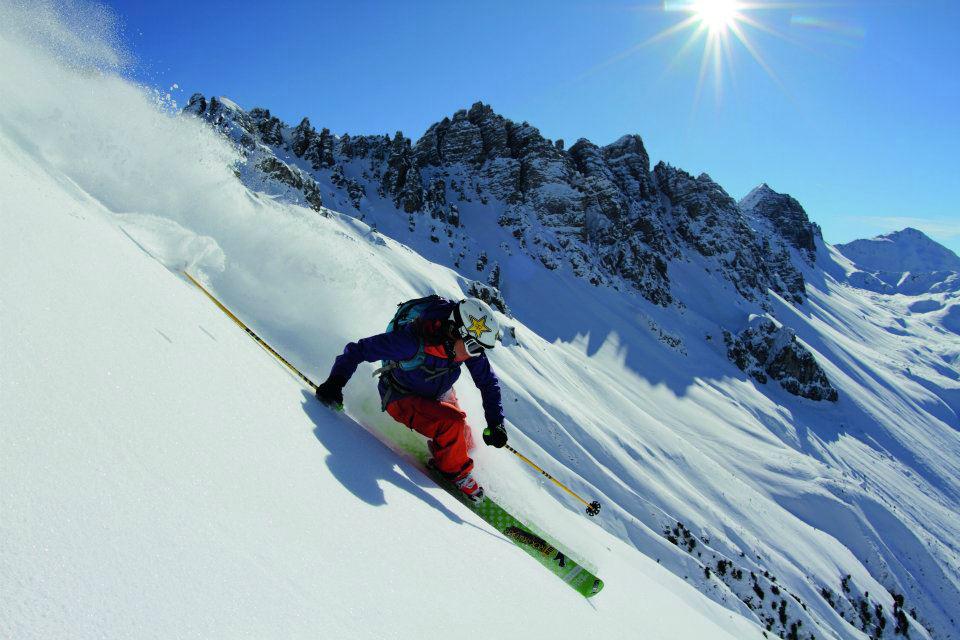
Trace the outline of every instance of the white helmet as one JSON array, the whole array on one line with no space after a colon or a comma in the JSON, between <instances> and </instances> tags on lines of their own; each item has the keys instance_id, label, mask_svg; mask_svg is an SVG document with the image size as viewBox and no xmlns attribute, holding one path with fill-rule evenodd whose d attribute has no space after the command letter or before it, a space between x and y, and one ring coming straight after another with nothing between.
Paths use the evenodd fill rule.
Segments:
<instances>
[{"instance_id":1,"label":"white helmet","mask_svg":"<svg viewBox=\"0 0 960 640\"><path fill-rule=\"evenodd\" d=\"M496 343L502 336L499 324L495 317L491 308L484 301L474 298L459 301L450 315L458 334L463 339L468 355L477 356L485 349L491 349L495 347Z\"/></svg>"}]
</instances>

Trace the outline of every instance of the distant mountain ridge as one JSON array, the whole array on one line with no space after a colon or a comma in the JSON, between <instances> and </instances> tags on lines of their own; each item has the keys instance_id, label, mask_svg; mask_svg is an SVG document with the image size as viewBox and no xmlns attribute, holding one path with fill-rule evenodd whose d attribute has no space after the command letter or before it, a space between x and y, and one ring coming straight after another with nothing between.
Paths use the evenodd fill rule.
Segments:
<instances>
[{"instance_id":1,"label":"distant mountain ridge","mask_svg":"<svg viewBox=\"0 0 960 640\"><path fill-rule=\"evenodd\" d=\"M909 227L902 230L882 235L869 239L860 239L847 243L834 245L841 253L862 269L870 271L899 272L922 272L951 271L960 272L960 258L954 252L933 240L919 230Z\"/></svg>"},{"instance_id":2,"label":"distant mountain ridge","mask_svg":"<svg viewBox=\"0 0 960 640\"><path fill-rule=\"evenodd\" d=\"M834 245L836 249L857 266L859 270L849 275L850 283L858 287L879 293L915 295L960 291L960 258L952 251L936 242L917 229L907 228L868 239L855 240L849 243Z\"/></svg>"}]
</instances>

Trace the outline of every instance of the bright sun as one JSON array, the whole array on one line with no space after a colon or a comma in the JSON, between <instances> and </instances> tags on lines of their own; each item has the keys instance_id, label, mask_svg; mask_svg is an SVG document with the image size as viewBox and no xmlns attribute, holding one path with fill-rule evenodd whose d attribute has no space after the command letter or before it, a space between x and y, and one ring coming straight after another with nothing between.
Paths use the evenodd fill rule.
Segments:
<instances>
[{"instance_id":1,"label":"bright sun","mask_svg":"<svg viewBox=\"0 0 960 640\"><path fill-rule=\"evenodd\" d=\"M663 0L664 11L686 14L685 18L649 40L653 42L680 32L688 32L688 37L675 56L674 65L701 42L703 47L695 103L699 98L702 88L709 76L713 77L718 101L720 97L722 83L721 79L725 67L729 70L732 65L735 42L741 45L760 66L779 84L778 79L748 36L746 27L773 33L770 29L748 14L755 11L780 6L772 0ZM801 6L801 1L792 6Z\"/></svg>"},{"instance_id":2,"label":"bright sun","mask_svg":"<svg viewBox=\"0 0 960 640\"><path fill-rule=\"evenodd\" d=\"M707 27L712 33L724 33L740 19L741 3L737 0L694 0L690 5L689 10L697 20Z\"/></svg>"},{"instance_id":3,"label":"bright sun","mask_svg":"<svg viewBox=\"0 0 960 640\"><path fill-rule=\"evenodd\" d=\"M784 92L789 93L783 83L762 55L760 42L755 36L760 35L768 40L770 36L796 42L776 28L760 19L763 14L790 12L789 26L810 28L833 33L840 37L864 38L864 30L856 26L820 19L815 16L796 13L807 9L846 3L853 4L858 0L644 0L644 4L635 8L678 15L679 19L661 31L614 56L592 69L590 73L628 57L648 46L679 35L683 36L680 45L667 66L665 74L681 67L691 53L700 51L700 61L694 106L699 102L703 88L709 79L713 80L717 102L721 100L725 74L734 80L734 64L740 51L745 51Z\"/></svg>"}]
</instances>

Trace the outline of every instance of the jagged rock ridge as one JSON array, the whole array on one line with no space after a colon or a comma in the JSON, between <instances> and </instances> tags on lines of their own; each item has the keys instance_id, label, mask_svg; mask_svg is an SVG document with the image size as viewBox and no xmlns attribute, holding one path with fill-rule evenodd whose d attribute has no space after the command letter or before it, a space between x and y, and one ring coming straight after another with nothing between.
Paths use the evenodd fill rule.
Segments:
<instances>
[{"instance_id":1,"label":"jagged rock ridge","mask_svg":"<svg viewBox=\"0 0 960 640\"><path fill-rule=\"evenodd\" d=\"M489 218L511 233L517 248L550 269L568 268L596 285L633 288L655 304L666 306L676 302L670 284L670 264L696 251L713 271L733 284L745 300L763 304L769 289L797 304L804 302L804 278L791 258L790 247L812 260L818 230L795 200L769 190L750 214L771 221L770 232L760 232L737 203L706 174L696 177L662 162L651 170L649 157L639 136L630 134L602 147L582 138L566 150L562 141L551 142L530 124L511 121L479 102L431 126L415 144L400 132L393 135L333 136L328 129L315 130L306 117L295 127L286 126L262 107L245 111L220 99L194 95L185 109L221 128L245 149L261 172L312 208L322 208L316 180L328 179L361 215L371 194L388 199L414 230L421 215L428 215L430 240L449 244L458 265L470 251L459 246L470 234L461 221L459 205L476 202L489 210ZM283 162L284 153L297 162ZM284 172L277 161L289 166Z\"/></svg>"}]
</instances>

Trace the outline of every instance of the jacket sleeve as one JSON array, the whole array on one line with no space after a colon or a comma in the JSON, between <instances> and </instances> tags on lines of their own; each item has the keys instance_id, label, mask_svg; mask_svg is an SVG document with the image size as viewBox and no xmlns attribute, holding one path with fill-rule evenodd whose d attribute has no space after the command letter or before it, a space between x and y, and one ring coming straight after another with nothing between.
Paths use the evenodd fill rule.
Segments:
<instances>
[{"instance_id":1,"label":"jacket sleeve","mask_svg":"<svg viewBox=\"0 0 960 640\"><path fill-rule=\"evenodd\" d=\"M486 422L488 425L501 424L504 419L499 381L486 355L481 355L468 359L465 363L476 385L481 393Z\"/></svg>"},{"instance_id":2,"label":"jacket sleeve","mask_svg":"<svg viewBox=\"0 0 960 640\"><path fill-rule=\"evenodd\" d=\"M349 380L361 362L373 362L381 360L405 360L415 357L420 347L419 341L407 327L394 331L365 338L348 344L341 355L337 357L331 371L331 376L340 376L345 380Z\"/></svg>"}]
</instances>

